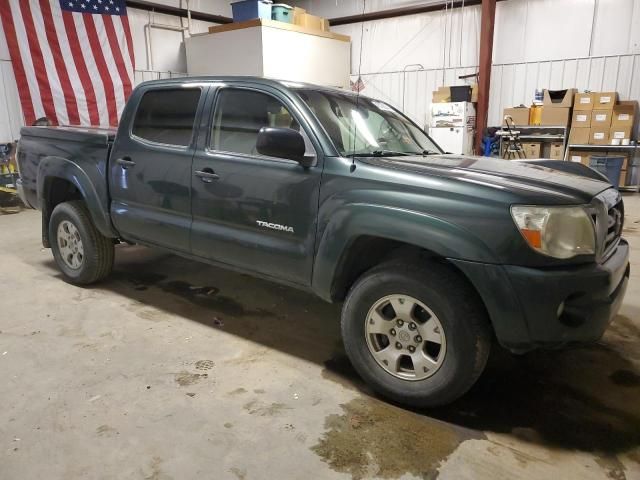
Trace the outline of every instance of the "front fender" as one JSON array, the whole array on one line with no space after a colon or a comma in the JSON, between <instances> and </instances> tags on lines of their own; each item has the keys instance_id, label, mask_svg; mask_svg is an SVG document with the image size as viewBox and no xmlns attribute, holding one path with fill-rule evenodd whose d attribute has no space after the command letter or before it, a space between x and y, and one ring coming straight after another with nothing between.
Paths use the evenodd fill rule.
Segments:
<instances>
[{"instance_id":1,"label":"front fender","mask_svg":"<svg viewBox=\"0 0 640 480\"><path fill-rule=\"evenodd\" d=\"M332 286L340 265L353 242L360 236L370 236L393 240L425 249L444 258L471 259L475 261L490 263L497 263L495 255L482 240L466 229L455 225L440 218L421 212L401 208L365 203L352 203L341 207L331 215L331 220L324 229L318 248L314 266L312 282L314 291L326 300L332 300Z\"/></svg>"},{"instance_id":2,"label":"front fender","mask_svg":"<svg viewBox=\"0 0 640 480\"><path fill-rule=\"evenodd\" d=\"M105 174L99 170L97 165L87 164L86 169L72 160L60 157L51 156L43 157L38 166L37 179L37 189L40 206L44 216L50 215L46 201L46 193L47 182L54 178L60 178L73 184L81 194L86 204L93 222L97 229L106 237L116 238L118 235L110 220L108 207L109 203Z\"/></svg>"}]
</instances>

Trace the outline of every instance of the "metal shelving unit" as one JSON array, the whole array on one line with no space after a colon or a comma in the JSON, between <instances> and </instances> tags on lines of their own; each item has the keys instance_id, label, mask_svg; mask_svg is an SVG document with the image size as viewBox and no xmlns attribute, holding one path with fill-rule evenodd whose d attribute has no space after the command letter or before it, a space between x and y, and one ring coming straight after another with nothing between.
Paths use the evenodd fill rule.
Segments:
<instances>
[{"instance_id":1,"label":"metal shelving unit","mask_svg":"<svg viewBox=\"0 0 640 480\"><path fill-rule=\"evenodd\" d=\"M521 142L536 142L547 143L562 142L566 154L566 149L568 137L568 130L567 126L536 126L532 125L524 126L516 125L515 128L519 133L519 138ZM503 135L500 135L499 150L501 153L503 150ZM506 131L505 125L500 127L496 127L500 130Z\"/></svg>"},{"instance_id":2,"label":"metal shelving unit","mask_svg":"<svg viewBox=\"0 0 640 480\"><path fill-rule=\"evenodd\" d=\"M569 151L574 150L601 151L605 152L612 151L630 153L630 156L628 166L631 170L631 180L635 177L638 181L639 178L637 170L640 166L637 156L638 150L638 144L636 143L632 145L600 145L578 144L570 144L566 146L564 158L565 162L569 160ZM635 185L628 185L624 187L619 187L620 191L639 192L639 187L636 183Z\"/></svg>"}]
</instances>

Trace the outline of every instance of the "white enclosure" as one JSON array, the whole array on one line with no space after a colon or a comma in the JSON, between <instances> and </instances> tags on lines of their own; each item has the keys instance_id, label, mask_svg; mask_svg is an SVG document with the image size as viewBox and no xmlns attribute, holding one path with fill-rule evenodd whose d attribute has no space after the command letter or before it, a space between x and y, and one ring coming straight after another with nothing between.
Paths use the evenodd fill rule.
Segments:
<instances>
[{"instance_id":1,"label":"white enclosure","mask_svg":"<svg viewBox=\"0 0 640 480\"><path fill-rule=\"evenodd\" d=\"M292 81L309 82L329 86L345 88L349 86L350 64L350 42L344 38L336 38L300 32L289 28L285 29L278 26L280 22L256 21L254 26L194 36L186 40L187 69L188 75L252 75Z\"/></svg>"}]
</instances>

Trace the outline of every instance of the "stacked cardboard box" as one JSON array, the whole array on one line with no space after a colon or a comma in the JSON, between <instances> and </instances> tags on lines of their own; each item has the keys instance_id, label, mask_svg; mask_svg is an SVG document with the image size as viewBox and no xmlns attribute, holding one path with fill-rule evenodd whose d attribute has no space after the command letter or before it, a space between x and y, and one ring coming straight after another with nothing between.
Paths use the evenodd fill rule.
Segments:
<instances>
[{"instance_id":1,"label":"stacked cardboard box","mask_svg":"<svg viewBox=\"0 0 640 480\"><path fill-rule=\"evenodd\" d=\"M306 10L298 7L294 7L293 16L293 24L312 30L326 31L326 32L330 31L329 21L325 18L313 15L306 13Z\"/></svg>"},{"instance_id":2,"label":"stacked cardboard box","mask_svg":"<svg viewBox=\"0 0 640 480\"><path fill-rule=\"evenodd\" d=\"M576 89L568 89L555 91L549 90L544 90L543 106L540 125L545 126L568 126L571 116L571 110L573 106Z\"/></svg>"}]
</instances>

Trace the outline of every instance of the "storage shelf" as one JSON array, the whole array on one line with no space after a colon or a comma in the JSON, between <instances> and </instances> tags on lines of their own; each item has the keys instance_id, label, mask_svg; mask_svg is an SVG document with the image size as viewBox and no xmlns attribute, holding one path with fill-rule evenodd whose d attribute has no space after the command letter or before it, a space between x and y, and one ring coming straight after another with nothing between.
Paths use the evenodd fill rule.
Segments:
<instances>
[{"instance_id":1,"label":"storage shelf","mask_svg":"<svg viewBox=\"0 0 640 480\"><path fill-rule=\"evenodd\" d=\"M570 149L607 150L635 150L637 147L637 145L601 145L579 144L569 144L568 147Z\"/></svg>"}]
</instances>

